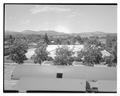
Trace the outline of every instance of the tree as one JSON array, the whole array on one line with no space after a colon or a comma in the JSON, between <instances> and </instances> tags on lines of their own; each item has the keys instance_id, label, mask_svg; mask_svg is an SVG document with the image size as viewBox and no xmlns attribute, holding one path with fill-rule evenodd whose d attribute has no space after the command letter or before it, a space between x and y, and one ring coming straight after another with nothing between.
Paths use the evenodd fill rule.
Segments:
<instances>
[{"instance_id":1,"label":"tree","mask_svg":"<svg viewBox=\"0 0 120 96\"><path fill-rule=\"evenodd\" d=\"M48 52L46 51L46 47L48 46L45 45L43 45L39 47L35 50L35 56L34 54L32 58L34 59L34 63L39 63L40 65L43 61L47 60L51 60L52 59L48 56Z\"/></svg>"},{"instance_id":2,"label":"tree","mask_svg":"<svg viewBox=\"0 0 120 96\"><path fill-rule=\"evenodd\" d=\"M4 52L4 56L6 56L10 54L10 48L15 40L15 39L11 34L8 38L7 36L7 40L3 43L5 43Z\"/></svg>"},{"instance_id":3,"label":"tree","mask_svg":"<svg viewBox=\"0 0 120 96\"><path fill-rule=\"evenodd\" d=\"M111 56L108 56L104 57L104 60L109 67L114 66L113 62L112 62L114 58L112 54Z\"/></svg>"},{"instance_id":4,"label":"tree","mask_svg":"<svg viewBox=\"0 0 120 96\"><path fill-rule=\"evenodd\" d=\"M24 63L24 60L28 60L27 59L25 55L25 53L27 53L28 46L27 46L26 42L19 39L15 39L15 40L12 45L11 47L10 45L10 51L9 58L14 62L20 64Z\"/></svg>"},{"instance_id":5,"label":"tree","mask_svg":"<svg viewBox=\"0 0 120 96\"><path fill-rule=\"evenodd\" d=\"M97 47L102 45L100 41L99 41L95 38L91 39L90 38L87 42L87 44L91 45L95 45Z\"/></svg>"},{"instance_id":6,"label":"tree","mask_svg":"<svg viewBox=\"0 0 120 96\"><path fill-rule=\"evenodd\" d=\"M108 48L112 48L114 45L115 42L116 44L117 40L117 36L115 36L107 35L106 38L106 45Z\"/></svg>"},{"instance_id":7,"label":"tree","mask_svg":"<svg viewBox=\"0 0 120 96\"><path fill-rule=\"evenodd\" d=\"M10 34L8 42L9 46L12 45L15 40L15 38L11 35Z\"/></svg>"},{"instance_id":8,"label":"tree","mask_svg":"<svg viewBox=\"0 0 120 96\"><path fill-rule=\"evenodd\" d=\"M57 38L56 40L56 44L61 44L62 43L61 39Z\"/></svg>"},{"instance_id":9,"label":"tree","mask_svg":"<svg viewBox=\"0 0 120 96\"><path fill-rule=\"evenodd\" d=\"M113 63L117 63L117 41L113 47L112 52L113 58L114 56Z\"/></svg>"},{"instance_id":10,"label":"tree","mask_svg":"<svg viewBox=\"0 0 120 96\"><path fill-rule=\"evenodd\" d=\"M82 50L79 51L77 51L77 57L74 57L74 61L78 61L79 62L84 61L82 60L84 56L84 51Z\"/></svg>"},{"instance_id":11,"label":"tree","mask_svg":"<svg viewBox=\"0 0 120 96\"><path fill-rule=\"evenodd\" d=\"M44 37L44 42L47 44L51 43L50 42L47 34L47 32Z\"/></svg>"},{"instance_id":12,"label":"tree","mask_svg":"<svg viewBox=\"0 0 120 96\"><path fill-rule=\"evenodd\" d=\"M90 65L99 64L102 60L103 59L102 56L101 49L97 48L99 47L92 46L88 46L84 51L83 53L82 51L83 57L84 55L84 60L85 64Z\"/></svg>"},{"instance_id":13,"label":"tree","mask_svg":"<svg viewBox=\"0 0 120 96\"><path fill-rule=\"evenodd\" d=\"M61 48L57 48L56 50L56 54L55 52L56 56L54 60L55 65L69 65L67 64L72 65L72 63L74 60L72 56L73 54L72 50L71 50L66 46L62 46Z\"/></svg>"},{"instance_id":14,"label":"tree","mask_svg":"<svg viewBox=\"0 0 120 96\"><path fill-rule=\"evenodd\" d=\"M112 55L108 57L105 57L104 61L105 59L105 61L108 65L109 66L116 66L117 64L117 42L114 42L114 44L112 44L112 47L106 47L106 50Z\"/></svg>"},{"instance_id":15,"label":"tree","mask_svg":"<svg viewBox=\"0 0 120 96\"><path fill-rule=\"evenodd\" d=\"M78 41L79 43L83 43L83 41L81 37L82 36L77 35L75 38L77 42Z\"/></svg>"}]
</instances>

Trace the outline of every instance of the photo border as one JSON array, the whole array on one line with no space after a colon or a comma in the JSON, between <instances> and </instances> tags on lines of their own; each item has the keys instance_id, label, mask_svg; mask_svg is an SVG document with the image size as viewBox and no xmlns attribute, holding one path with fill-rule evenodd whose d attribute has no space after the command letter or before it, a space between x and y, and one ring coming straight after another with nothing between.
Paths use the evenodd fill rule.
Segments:
<instances>
[{"instance_id":1,"label":"photo border","mask_svg":"<svg viewBox=\"0 0 120 96\"><path fill-rule=\"evenodd\" d=\"M5 39L4 41L5 33L5 5L116 5L117 7L118 3L3 3L3 93L19 93L19 91L17 90L5 90L4 85L4 77L5 79L4 74L5 70L4 69L5 65L4 64L4 51L5 51L4 47L4 43ZM91 92L81 91L54 91L50 90L46 91L47 90L43 90L39 91L41 90L37 90L31 91L33 90L29 90L25 92L28 93L89 93ZM116 92L102 92L98 91L100 92L93 92L96 93L118 93Z\"/></svg>"}]
</instances>

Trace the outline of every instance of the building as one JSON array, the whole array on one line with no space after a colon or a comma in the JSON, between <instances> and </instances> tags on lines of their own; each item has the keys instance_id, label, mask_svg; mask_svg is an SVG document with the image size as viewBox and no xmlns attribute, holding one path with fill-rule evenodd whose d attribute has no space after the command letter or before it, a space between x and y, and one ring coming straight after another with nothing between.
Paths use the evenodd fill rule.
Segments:
<instances>
[{"instance_id":1,"label":"building","mask_svg":"<svg viewBox=\"0 0 120 96\"><path fill-rule=\"evenodd\" d=\"M74 53L75 52L74 56L77 56L77 51L82 51L80 50L84 49L84 45L48 45L47 49L45 49L49 52L49 56L53 58L56 56L55 53L57 48L62 48L60 47L67 46L71 51L72 49Z\"/></svg>"},{"instance_id":2,"label":"building","mask_svg":"<svg viewBox=\"0 0 120 96\"><path fill-rule=\"evenodd\" d=\"M50 66L50 65L54 65L53 61L44 61L44 63L43 61L41 65Z\"/></svg>"}]
</instances>

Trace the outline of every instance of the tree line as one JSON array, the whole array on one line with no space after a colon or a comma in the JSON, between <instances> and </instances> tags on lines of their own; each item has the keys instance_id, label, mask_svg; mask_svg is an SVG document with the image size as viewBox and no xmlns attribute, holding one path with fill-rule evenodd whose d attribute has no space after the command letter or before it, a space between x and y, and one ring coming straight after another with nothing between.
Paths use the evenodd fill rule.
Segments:
<instances>
[{"instance_id":1,"label":"tree line","mask_svg":"<svg viewBox=\"0 0 120 96\"><path fill-rule=\"evenodd\" d=\"M107 62L105 63L109 65L107 66L116 66L117 62L117 38L113 36L107 36L106 39L106 44L102 44L102 43L98 41L98 38L90 39L85 39L85 40L80 37L81 36L77 36L73 39L72 37L72 40L70 39L68 39L68 41L70 40L71 41L66 43L66 45L72 44L70 42L76 42L77 41L81 44L83 44L84 41L84 46L85 46L84 50L79 51L77 52L78 56L77 57L73 57L74 52L67 47L68 46L64 46L61 48L57 48L56 51L56 57L54 59L48 56L49 52L46 51L47 45L49 45L51 42L48 35L46 34L41 38L43 39L43 43L39 43L38 42L37 47L35 51L35 55L31 57L33 58L34 63L39 63L40 65L43 61L48 60L48 61L51 60L53 61L55 65L72 65L72 62L75 61L83 62L83 64L90 66L94 66L94 64L100 64L102 62ZM8 39L7 37L7 48L5 48L4 55L6 55L13 61L19 64L25 63L23 62L26 60L27 60L25 53L27 53L28 48L29 48L28 44L28 40L25 38L16 38L10 35ZM101 53L102 52L100 51L104 49L111 53L111 56L110 56L103 58ZM62 44L59 38L56 39L57 44ZM66 40L63 39L65 43ZM81 59L84 57L84 60ZM7 49L7 53L6 51Z\"/></svg>"}]
</instances>

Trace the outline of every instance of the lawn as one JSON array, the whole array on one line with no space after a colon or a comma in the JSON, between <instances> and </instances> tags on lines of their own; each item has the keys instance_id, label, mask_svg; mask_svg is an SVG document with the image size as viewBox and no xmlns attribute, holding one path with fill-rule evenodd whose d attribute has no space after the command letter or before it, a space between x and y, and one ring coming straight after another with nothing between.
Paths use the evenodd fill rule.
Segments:
<instances>
[{"instance_id":1,"label":"lawn","mask_svg":"<svg viewBox=\"0 0 120 96\"><path fill-rule=\"evenodd\" d=\"M42 78L46 78L47 77L48 79L53 78L53 79L56 78L56 73L63 73L63 78L68 79L76 79L74 80L78 79L91 80L94 78L94 79L100 81L97 83L101 82L102 82L101 84L103 83L103 84L103 85L98 84L97 85L98 87L98 85L102 88L103 87L103 89L99 89L102 90L105 88L107 89L104 90L109 89L112 89L107 87L107 86L109 86L104 84L109 84L110 83L104 83L105 82L107 82L107 80L111 82L113 82L112 88L116 89L116 83L117 71L116 67L97 67L81 66L53 66L55 65L51 66L41 66L38 64L34 64L32 60L26 60L24 64L23 65L19 65L15 63L14 64L11 60L5 59L8 57L5 57L4 60L5 60L4 65L4 86L5 90L13 89L13 88L18 81L19 80L11 80L11 76L14 70L15 73L14 74L15 78L20 78L22 76L34 76ZM101 80L99 79L104 78ZM106 86L104 88L104 85Z\"/></svg>"}]
</instances>

